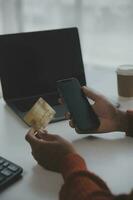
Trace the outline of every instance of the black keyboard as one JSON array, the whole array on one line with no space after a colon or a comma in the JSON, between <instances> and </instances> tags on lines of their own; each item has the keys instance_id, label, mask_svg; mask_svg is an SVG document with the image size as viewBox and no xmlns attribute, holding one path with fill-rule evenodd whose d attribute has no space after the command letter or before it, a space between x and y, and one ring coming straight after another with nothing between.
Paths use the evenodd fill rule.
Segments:
<instances>
[{"instance_id":1,"label":"black keyboard","mask_svg":"<svg viewBox=\"0 0 133 200\"><path fill-rule=\"evenodd\" d=\"M0 157L0 190L5 188L6 187L11 184L19 178L21 177L21 174L23 170L21 167L10 161L2 157Z\"/></svg>"},{"instance_id":2,"label":"black keyboard","mask_svg":"<svg viewBox=\"0 0 133 200\"><path fill-rule=\"evenodd\" d=\"M18 110L22 112L26 112L30 110L37 100L41 97L47 101L50 105L56 105L60 104L58 102L58 98L50 99L50 100L45 97L46 96L41 95L39 96L28 97L26 98L18 99L14 100L16 99L8 101L9 103L14 105Z\"/></svg>"},{"instance_id":3,"label":"black keyboard","mask_svg":"<svg viewBox=\"0 0 133 200\"><path fill-rule=\"evenodd\" d=\"M27 97L29 98L16 99L8 100L7 102L10 106L14 108L14 107L21 112L26 112L30 110L31 108L39 98L40 97Z\"/></svg>"}]
</instances>

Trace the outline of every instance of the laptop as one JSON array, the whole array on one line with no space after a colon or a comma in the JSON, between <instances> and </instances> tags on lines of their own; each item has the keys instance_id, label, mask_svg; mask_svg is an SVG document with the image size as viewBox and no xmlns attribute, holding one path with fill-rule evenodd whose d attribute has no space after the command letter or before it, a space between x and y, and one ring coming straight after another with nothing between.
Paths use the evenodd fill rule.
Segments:
<instances>
[{"instance_id":1,"label":"laptop","mask_svg":"<svg viewBox=\"0 0 133 200\"><path fill-rule=\"evenodd\" d=\"M27 32L12 34L0 35L0 75L2 87L3 96L6 103L14 110L17 115L23 119L24 116L27 112L34 104L38 100L40 96L47 101L53 108L56 112L55 119L54 117L53 122L63 120L64 118L64 114L68 109L64 106L60 105L58 102L59 97L56 86L56 81L62 79L74 77L78 79L81 85L85 85L86 83L85 75L82 57L79 37L78 30L76 27L62 29L50 30L31 32Z\"/></svg>"}]
</instances>

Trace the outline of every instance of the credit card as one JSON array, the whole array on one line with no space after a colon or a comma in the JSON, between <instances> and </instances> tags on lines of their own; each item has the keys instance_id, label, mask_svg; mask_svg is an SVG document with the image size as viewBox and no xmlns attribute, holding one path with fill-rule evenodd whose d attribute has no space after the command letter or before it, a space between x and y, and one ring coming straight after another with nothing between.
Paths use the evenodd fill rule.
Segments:
<instances>
[{"instance_id":1,"label":"credit card","mask_svg":"<svg viewBox=\"0 0 133 200\"><path fill-rule=\"evenodd\" d=\"M38 130L42 128L45 128L48 124L53 118L56 113L54 109L42 98L40 97L38 100L33 106L27 113L24 117L24 121L31 126L34 130Z\"/></svg>"}]
</instances>

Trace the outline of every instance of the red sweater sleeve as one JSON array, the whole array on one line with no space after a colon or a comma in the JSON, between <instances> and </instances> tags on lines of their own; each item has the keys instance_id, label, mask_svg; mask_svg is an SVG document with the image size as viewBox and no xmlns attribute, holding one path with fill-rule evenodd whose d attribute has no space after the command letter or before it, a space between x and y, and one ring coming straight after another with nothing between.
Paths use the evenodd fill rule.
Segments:
<instances>
[{"instance_id":1,"label":"red sweater sleeve","mask_svg":"<svg viewBox=\"0 0 133 200\"><path fill-rule=\"evenodd\" d=\"M96 175L92 173L88 170L84 161L79 155L75 154L71 154L67 155L62 163L62 167L61 167L64 180L64 184L61 189L60 194L60 200L113 200L117 199L126 200L133 200L133 193L129 195L122 195L115 197L110 191L105 182Z\"/></svg>"}]
</instances>

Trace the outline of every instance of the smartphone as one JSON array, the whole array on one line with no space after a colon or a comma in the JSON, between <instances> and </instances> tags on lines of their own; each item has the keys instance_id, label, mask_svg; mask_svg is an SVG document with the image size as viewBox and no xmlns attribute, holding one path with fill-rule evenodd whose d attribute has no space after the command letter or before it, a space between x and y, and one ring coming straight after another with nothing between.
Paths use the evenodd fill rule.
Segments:
<instances>
[{"instance_id":1,"label":"smartphone","mask_svg":"<svg viewBox=\"0 0 133 200\"><path fill-rule=\"evenodd\" d=\"M62 97L63 97L65 103L74 121L74 123L79 130L79 133L88 133L88 132L96 129L99 127L100 123L99 119L97 115L94 111L88 100L81 89L81 86L77 78L70 78L68 79L58 80L57 83L57 90L59 91L59 95Z\"/></svg>"}]
</instances>

